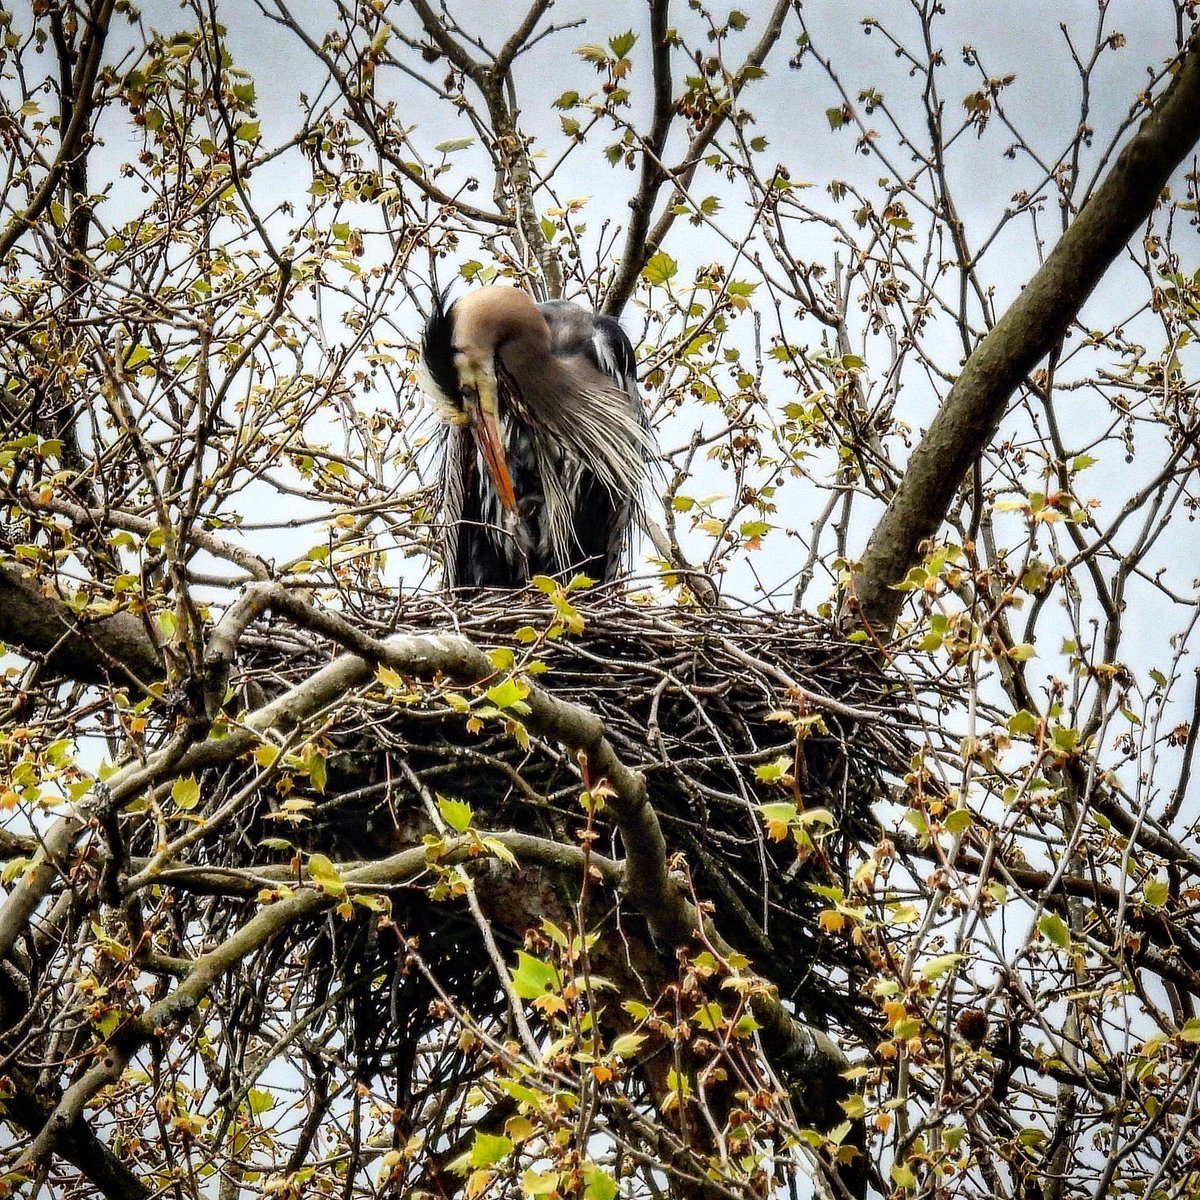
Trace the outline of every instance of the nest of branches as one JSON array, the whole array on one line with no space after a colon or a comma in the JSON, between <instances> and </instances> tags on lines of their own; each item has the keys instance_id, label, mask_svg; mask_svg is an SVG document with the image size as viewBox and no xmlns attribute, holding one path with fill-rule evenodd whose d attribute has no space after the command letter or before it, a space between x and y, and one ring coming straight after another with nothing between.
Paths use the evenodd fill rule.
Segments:
<instances>
[{"instance_id":1,"label":"nest of branches","mask_svg":"<svg viewBox=\"0 0 1200 1200\"><path fill-rule=\"evenodd\" d=\"M855 1024L853 975L862 970L844 940L823 935L815 915L826 903L812 885L848 888L858 846L878 839L872 808L911 759L903 704L867 654L808 616L643 607L615 597L558 593L476 599L466 606L407 596L403 611L359 611L354 623L373 635L437 633L452 628L486 651L494 672L471 685L449 678L414 680L385 669L330 717L322 732L323 778L317 787L310 772L272 777L236 832L203 848L207 865L242 869L286 856L284 843L343 862L382 859L446 831L441 815L446 800L468 804L472 825L482 831L518 831L577 850L582 842L617 861L625 850L604 809L605 784L583 758L525 725L523 696L530 685L585 707L600 718L609 742L626 765L641 773L667 844L671 869L687 893L808 1020L820 1026ZM369 1066L411 1049L424 1034L433 993L449 995L471 1013L499 1012L504 1002L475 919L459 904L439 902L426 887L409 887L391 894L392 938L364 919L358 936L319 921L302 951L293 939L276 953L302 954L313 995L346 994ZM333 658L339 648L282 620L254 625L241 640L237 683L248 698L283 695ZM567 894L578 885L578 867L522 873L514 890L511 869L499 863L475 873L491 924L516 945L539 917L582 919ZM223 795L246 784L240 767L209 780ZM209 917L222 927L240 917L215 902ZM619 898L597 887L592 897L610 911ZM346 982L375 979L368 1000Z\"/></svg>"}]
</instances>

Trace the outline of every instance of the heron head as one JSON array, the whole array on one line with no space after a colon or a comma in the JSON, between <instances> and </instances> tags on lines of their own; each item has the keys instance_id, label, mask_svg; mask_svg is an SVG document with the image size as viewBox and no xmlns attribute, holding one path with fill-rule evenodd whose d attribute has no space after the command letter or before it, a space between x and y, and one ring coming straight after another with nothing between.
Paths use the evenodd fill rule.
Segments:
<instances>
[{"instance_id":1,"label":"heron head","mask_svg":"<svg viewBox=\"0 0 1200 1200\"><path fill-rule=\"evenodd\" d=\"M552 358L548 326L529 295L509 287L489 286L472 291L456 303L450 314L454 370L466 417L482 459L503 506L515 515L517 504L499 424L499 387L497 377L497 355L525 365L541 360L547 365Z\"/></svg>"}]
</instances>

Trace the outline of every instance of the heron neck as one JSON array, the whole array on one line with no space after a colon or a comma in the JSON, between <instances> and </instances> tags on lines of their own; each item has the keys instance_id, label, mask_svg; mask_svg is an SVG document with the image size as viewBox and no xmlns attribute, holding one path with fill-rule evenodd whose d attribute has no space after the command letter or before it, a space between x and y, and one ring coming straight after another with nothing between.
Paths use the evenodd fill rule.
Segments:
<instances>
[{"instance_id":1,"label":"heron neck","mask_svg":"<svg viewBox=\"0 0 1200 1200\"><path fill-rule=\"evenodd\" d=\"M559 417L569 414L572 399L587 389L606 385L607 381L584 362L567 361L552 354L531 353L519 345L501 348L500 357L519 394L518 402L532 417L551 424Z\"/></svg>"}]
</instances>

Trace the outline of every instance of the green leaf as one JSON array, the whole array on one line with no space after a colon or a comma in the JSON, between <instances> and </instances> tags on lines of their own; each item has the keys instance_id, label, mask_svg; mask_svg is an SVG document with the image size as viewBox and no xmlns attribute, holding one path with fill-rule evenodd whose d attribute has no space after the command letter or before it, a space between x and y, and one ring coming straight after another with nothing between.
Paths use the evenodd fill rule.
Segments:
<instances>
[{"instance_id":1,"label":"green leaf","mask_svg":"<svg viewBox=\"0 0 1200 1200\"><path fill-rule=\"evenodd\" d=\"M513 1144L510 1139L502 1135L493 1135L476 1130L470 1153L470 1164L475 1167L485 1167L503 1160L513 1150Z\"/></svg>"},{"instance_id":2,"label":"green leaf","mask_svg":"<svg viewBox=\"0 0 1200 1200\"><path fill-rule=\"evenodd\" d=\"M965 957L960 953L949 953L929 959L920 966L919 971L921 978L927 981L935 980L959 963Z\"/></svg>"},{"instance_id":3,"label":"green leaf","mask_svg":"<svg viewBox=\"0 0 1200 1200\"><path fill-rule=\"evenodd\" d=\"M27 857L19 857L6 862L0 872L0 882L7 886L16 878L24 873L32 864L33 860Z\"/></svg>"},{"instance_id":4,"label":"green leaf","mask_svg":"<svg viewBox=\"0 0 1200 1200\"><path fill-rule=\"evenodd\" d=\"M510 671L515 663L515 655L512 649L507 647L496 647L486 651L487 658L498 671Z\"/></svg>"},{"instance_id":5,"label":"green leaf","mask_svg":"<svg viewBox=\"0 0 1200 1200\"><path fill-rule=\"evenodd\" d=\"M1038 920L1038 928L1049 941L1061 949L1067 949L1070 944L1070 932L1064 921L1056 913L1045 913Z\"/></svg>"},{"instance_id":6,"label":"green leaf","mask_svg":"<svg viewBox=\"0 0 1200 1200\"><path fill-rule=\"evenodd\" d=\"M757 282L752 282L735 280L731 280L727 286L728 293L733 296L748 297L752 295L759 285Z\"/></svg>"},{"instance_id":7,"label":"green leaf","mask_svg":"<svg viewBox=\"0 0 1200 1200\"><path fill-rule=\"evenodd\" d=\"M1007 720L1008 732L1014 736L1029 736L1037 726L1037 719L1035 715L1026 709L1020 709Z\"/></svg>"},{"instance_id":8,"label":"green leaf","mask_svg":"<svg viewBox=\"0 0 1200 1200\"><path fill-rule=\"evenodd\" d=\"M804 827L816 824L821 824L831 828L836 827L836 820L831 812L825 807L815 807L799 812L796 817L797 824Z\"/></svg>"},{"instance_id":9,"label":"green leaf","mask_svg":"<svg viewBox=\"0 0 1200 1200\"><path fill-rule=\"evenodd\" d=\"M256 748L253 755L255 763L260 767L264 769L273 765L279 755L279 748L269 743L265 743Z\"/></svg>"},{"instance_id":10,"label":"green leaf","mask_svg":"<svg viewBox=\"0 0 1200 1200\"><path fill-rule=\"evenodd\" d=\"M248 121L240 123L236 128L235 136L238 140L247 141L251 141L259 136L260 126L260 121Z\"/></svg>"},{"instance_id":11,"label":"green leaf","mask_svg":"<svg viewBox=\"0 0 1200 1200\"><path fill-rule=\"evenodd\" d=\"M493 837L483 837L482 842L483 846L503 862L515 868L519 865L516 857L513 853L504 843Z\"/></svg>"},{"instance_id":12,"label":"green leaf","mask_svg":"<svg viewBox=\"0 0 1200 1200\"><path fill-rule=\"evenodd\" d=\"M733 1028L735 1035L739 1037L748 1037L762 1027L760 1025L751 1012L745 1012L738 1019Z\"/></svg>"},{"instance_id":13,"label":"green leaf","mask_svg":"<svg viewBox=\"0 0 1200 1200\"><path fill-rule=\"evenodd\" d=\"M1167 880L1154 879L1147 882L1143 889L1143 899L1146 904L1153 907L1159 907L1165 904L1169 895L1169 885Z\"/></svg>"},{"instance_id":14,"label":"green leaf","mask_svg":"<svg viewBox=\"0 0 1200 1200\"><path fill-rule=\"evenodd\" d=\"M329 896L344 896L346 892L345 884L332 862L325 854L315 853L308 858L307 867L309 876L318 887Z\"/></svg>"},{"instance_id":15,"label":"green leaf","mask_svg":"<svg viewBox=\"0 0 1200 1200\"><path fill-rule=\"evenodd\" d=\"M944 828L953 835L957 835L963 832L973 824L974 817L968 808L955 808L944 818Z\"/></svg>"},{"instance_id":16,"label":"green leaf","mask_svg":"<svg viewBox=\"0 0 1200 1200\"><path fill-rule=\"evenodd\" d=\"M463 136L444 140L432 146L435 152L446 154L458 152L472 145L476 139L472 136Z\"/></svg>"},{"instance_id":17,"label":"green leaf","mask_svg":"<svg viewBox=\"0 0 1200 1200\"><path fill-rule=\"evenodd\" d=\"M470 825L473 818L473 810L467 802L437 795L437 806L444 820L456 833L463 833Z\"/></svg>"},{"instance_id":18,"label":"green leaf","mask_svg":"<svg viewBox=\"0 0 1200 1200\"><path fill-rule=\"evenodd\" d=\"M754 768L754 774L760 781L766 783L779 782L790 769L792 764L792 759L788 756L780 756L772 761Z\"/></svg>"},{"instance_id":19,"label":"green leaf","mask_svg":"<svg viewBox=\"0 0 1200 1200\"><path fill-rule=\"evenodd\" d=\"M614 1054L623 1059L635 1058L646 1039L647 1035L636 1033L628 1033L619 1036L613 1041L611 1049Z\"/></svg>"},{"instance_id":20,"label":"green leaf","mask_svg":"<svg viewBox=\"0 0 1200 1200\"><path fill-rule=\"evenodd\" d=\"M915 566L909 569L904 579L899 583L891 585L892 590L912 590L922 588L931 575L923 567Z\"/></svg>"},{"instance_id":21,"label":"green leaf","mask_svg":"<svg viewBox=\"0 0 1200 1200\"><path fill-rule=\"evenodd\" d=\"M602 66L608 63L609 57L607 49L601 45L588 43L577 46L575 53L585 60L597 66Z\"/></svg>"},{"instance_id":22,"label":"green leaf","mask_svg":"<svg viewBox=\"0 0 1200 1200\"><path fill-rule=\"evenodd\" d=\"M121 1022L121 1015L119 1011L112 1009L95 1019L95 1025L105 1038L111 1037Z\"/></svg>"},{"instance_id":23,"label":"green leaf","mask_svg":"<svg viewBox=\"0 0 1200 1200\"><path fill-rule=\"evenodd\" d=\"M594 1164L589 1162L583 1164L583 1173L585 1181L584 1196L585 1200L613 1200L618 1194L619 1188L617 1183L610 1174Z\"/></svg>"},{"instance_id":24,"label":"green leaf","mask_svg":"<svg viewBox=\"0 0 1200 1200\"><path fill-rule=\"evenodd\" d=\"M676 274L678 266L675 260L663 250L659 250L651 257L643 268L641 274L642 278L652 286L663 286Z\"/></svg>"},{"instance_id":25,"label":"green leaf","mask_svg":"<svg viewBox=\"0 0 1200 1200\"><path fill-rule=\"evenodd\" d=\"M1049 564L1039 558L1035 558L1030 561L1029 565L1021 577L1020 584L1023 589L1032 593L1039 593L1044 589L1049 577Z\"/></svg>"},{"instance_id":26,"label":"green leaf","mask_svg":"<svg viewBox=\"0 0 1200 1200\"><path fill-rule=\"evenodd\" d=\"M1065 754L1070 754L1075 750L1079 737L1079 730L1071 727L1056 726L1051 731L1052 741L1056 750Z\"/></svg>"},{"instance_id":27,"label":"green leaf","mask_svg":"<svg viewBox=\"0 0 1200 1200\"><path fill-rule=\"evenodd\" d=\"M324 794L327 780L327 765L325 756L317 744L309 743L303 749L301 755L302 764L314 788L320 793Z\"/></svg>"},{"instance_id":28,"label":"green leaf","mask_svg":"<svg viewBox=\"0 0 1200 1200\"><path fill-rule=\"evenodd\" d=\"M529 694L529 686L518 678L511 676L488 689L484 695L498 708L503 709L514 707Z\"/></svg>"},{"instance_id":29,"label":"green leaf","mask_svg":"<svg viewBox=\"0 0 1200 1200\"><path fill-rule=\"evenodd\" d=\"M784 823L789 823L796 817L798 809L792 802L764 803L758 806L760 812L766 821L778 821Z\"/></svg>"},{"instance_id":30,"label":"green leaf","mask_svg":"<svg viewBox=\"0 0 1200 1200\"><path fill-rule=\"evenodd\" d=\"M184 811L189 811L195 807L200 797L200 786L194 774L175 780L172 786L171 793L172 799L176 807Z\"/></svg>"},{"instance_id":31,"label":"green leaf","mask_svg":"<svg viewBox=\"0 0 1200 1200\"><path fill-rule=\"evenodd\" d=\"M630 30L609 39L609 46L616 58L624 58L637 42L637 34Z\"/></svg>"},{"instance_id":32,"label":"green leaf","mask_svg":"<svg viewBox=\"0 0 1200 1200\"><path fill-rule=\"evenodd\" d=\"M524 951L517 951L518 967L509 973L515 993L522 999L537 999L549 990L558 990L561 985L560 975L553 965L536 958Z\"/></svg>"}]
</instances>

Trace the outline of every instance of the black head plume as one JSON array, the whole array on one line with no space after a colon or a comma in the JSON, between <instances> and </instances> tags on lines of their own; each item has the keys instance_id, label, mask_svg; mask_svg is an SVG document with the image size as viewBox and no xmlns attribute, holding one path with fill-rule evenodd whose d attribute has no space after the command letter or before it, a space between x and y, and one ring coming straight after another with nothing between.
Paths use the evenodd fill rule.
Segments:
<instances>
[{"instance_id":1,"label":"black head plume","mask_svg":"<svg viewBox=\"0 0 1200 1200\"><path fill-rule=\"evenodd\" d=\"M423 346L423 356L426 367L434 382L448 400L461 401L460 387L454 361L454 350L452 333L454 306L447 304L450 288L448 287L436 296L426 325Z\"/></svg>"}]
</instances>

